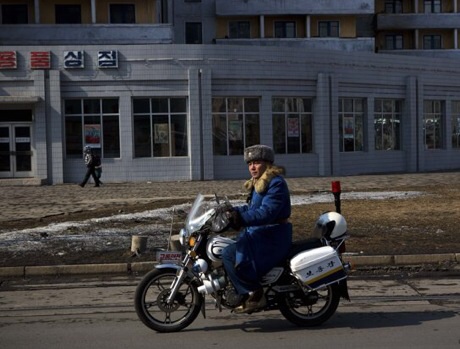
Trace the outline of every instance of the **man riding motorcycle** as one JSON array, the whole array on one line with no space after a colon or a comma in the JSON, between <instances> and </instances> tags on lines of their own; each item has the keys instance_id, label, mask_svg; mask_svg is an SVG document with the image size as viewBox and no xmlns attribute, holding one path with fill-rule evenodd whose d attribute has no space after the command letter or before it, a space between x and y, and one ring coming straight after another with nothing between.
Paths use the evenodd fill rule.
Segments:
<instances>
[{"instance_id":1,"label":"man riding motorcycle","mask_svg":"<svg viewBox=\"0 0 460 349\"><path fill-rule=\"evenodd\" d=\"M247 205L236 207L227 213L232 226L236 230L245 227L238 237L237 242L226 247L223 252L223 265L236 290L241 297L242 304L234 310L238 313L251 313L266 306L266 300L259 282L262 276L287 257L292 241L292 224L288 222L291 212L290 193L286 182L283 177L286 170L282 167L274 165L274 150L266 145L255 145L244 149L244 160L248 164L251 177L243 186L249 191Z\"/></svg>"}]
</instances>

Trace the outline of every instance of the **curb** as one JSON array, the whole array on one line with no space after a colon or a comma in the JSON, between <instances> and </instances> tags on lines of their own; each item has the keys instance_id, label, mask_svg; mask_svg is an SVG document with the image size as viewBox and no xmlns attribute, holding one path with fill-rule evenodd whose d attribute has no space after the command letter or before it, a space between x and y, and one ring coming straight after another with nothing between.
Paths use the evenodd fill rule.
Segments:
<instances>
[{"instance_id":1,"label":"curb","mask_svg":"<svg viewBox=\"0 0 460 349\"><path fill-rule=\"evenodd\" d=\"M71 265L39 266L30 266L6 267L0 268L0 277L20 277L24 278L28 277L45 276L85 275L94 274L131 274L144 273L152 270L157 263L153 262L118 263L108 264L93 264ZM353 268L369 266L395 266L427 264L433 263L452 262L460 263L460 253L451 253L449 254L402 255L387 255L365 256L343 256L344 260L352 264Z\"/></svg>"}]
</instances>

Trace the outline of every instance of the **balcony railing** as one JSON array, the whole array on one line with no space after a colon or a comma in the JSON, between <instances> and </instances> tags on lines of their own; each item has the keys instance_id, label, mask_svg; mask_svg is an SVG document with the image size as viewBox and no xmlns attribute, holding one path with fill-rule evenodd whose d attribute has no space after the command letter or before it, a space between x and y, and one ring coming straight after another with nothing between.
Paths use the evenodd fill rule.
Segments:
<instances>
[{"instance_id":1,"label":"balcony railing","mask_svg":"<svg viewBox=\"0 0 460 349\"><path fill-rule=\"evenodd\" d=\"M460 59L460 49L447 49L427 50L423 49L401 50L384 50L382 49L377 52L380 54L403 55L407 56L424 57L438 58L455 59Z\"/></svg>"},{"instance_id":2,"label":"balcony railing","mask_svg":"<svg viewBox=\"0 0 460 349\"><path fill-rule=\"evenodd\" d=\"M377 30L414 29L454 29L460 27L460 13L441 13L437 14L377 14Z\"/></svg>"},{"instance_id":3,"label":"balcony railing","mask_svg":"<svg viewBox=\"0 0 460 349\"><path fill-rule=\"evenodd\" d=\"M74 45L111 44L169 44L173 43L173 29L172 25L166 24L139 25L133 24L87 24L82 25L76 24L60 24L52 25L30 24L28 25L0 25L0 45L66 45L70 44Z\"/></svg>"},{"instance_id":4,"label":"balcony railing","mask_svg":"<svg viewBox=\"0 0 460 349\"><path fill-rule=\"evenodd\" d=\"M246 16L253 15L295 15L300 14L304 15L321 14L334 14L338 15L345 14L374 14L374 0L339 0L341 1L325 0L321 1L315 0L285 0L281 1L267 0L259 0L255 1L247 0L216 0L216 16L226 16L241 15Z\"/></svg>"},{"instance_id":5,"label":"balcony railing","mask_svg":"<svg viewBox=\"0 0 460 349\"><path fill-rule=\"evenodd\" d=\"M265 46L297 47L302 47L311 49L326 50L336 50L353 52L355 51L374 52L375 44L374 38L307 38L281 39L262 38L258 39L216 39L216 44L225 45L242 45Z\"/></svg>"}]
</instances>

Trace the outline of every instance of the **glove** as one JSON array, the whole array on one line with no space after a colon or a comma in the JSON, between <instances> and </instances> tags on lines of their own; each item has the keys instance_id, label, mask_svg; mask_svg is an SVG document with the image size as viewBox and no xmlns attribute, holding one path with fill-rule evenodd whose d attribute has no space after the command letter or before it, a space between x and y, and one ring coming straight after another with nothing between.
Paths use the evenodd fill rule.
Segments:
<instances>
[{"instance_id":1,"label":"glove","mask_svg":"<svg viewBox=\"0 0 460 349\"><path fill-rule=\"evenodd\" d=\"M238 231L242 228L243 224L243 222L240 214L239 211L235 210L231 210L233 211L228 211L227 210L226 215L229 220L229 224L231 228Z\"/></svg>"},{"instance_id":2,"label":"glove","mask_svg":"<svg viewBox=\"0 0 460 349\"><path fill-rule=\"evenodd\" d=\"M217 209L217 213L224 213L226 214L228 212L233 211L233 209L232 205L228 202L224 202L224 203L218 205Z\"/></svg>"}]
</instances>

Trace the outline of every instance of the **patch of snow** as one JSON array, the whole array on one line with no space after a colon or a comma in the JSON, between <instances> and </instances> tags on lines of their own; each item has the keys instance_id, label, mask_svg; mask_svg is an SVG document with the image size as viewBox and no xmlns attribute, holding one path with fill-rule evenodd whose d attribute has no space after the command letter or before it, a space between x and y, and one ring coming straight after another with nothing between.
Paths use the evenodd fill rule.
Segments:
<instances>
[{"instance_id":1,"label":"patch of snow","mask_svg":"<svg viewBox=\"0 0 460 349\"><path fill-rule=\"evenodd\" d=\"M164 208L129 214L120 214L107 217L90 219L78 222L73 221L51 224L47 226L29 229L6 231L0 229L0 251L14 251L43 250L55 247L58 251L64 246L77 250L110 249L129 248L132 235L149 235L149 244L155 246L166 247L170 232L171 223L176 212L185 212L190 208L191 203L178 205L168 208ZM423 192L409 191L402 192L393 191L389 192L353 192L341 194L341 200L360 200L405 199L423 195ZM291 200L292 205L307 205L317 203L326 203L335 200L330 193L318 193L309 195L292 195ZM121 223L140 219L139 224L134 228L124 228L118 224L116 228L98 227L98 225L117 222ZM233 200L231 205L242 205L245 201ZM154 224L147 222L154 219Z\"/></svg>"}]
</instances>

